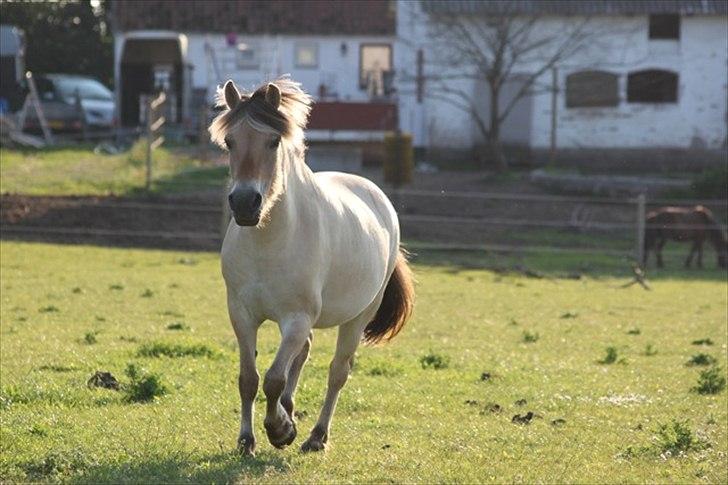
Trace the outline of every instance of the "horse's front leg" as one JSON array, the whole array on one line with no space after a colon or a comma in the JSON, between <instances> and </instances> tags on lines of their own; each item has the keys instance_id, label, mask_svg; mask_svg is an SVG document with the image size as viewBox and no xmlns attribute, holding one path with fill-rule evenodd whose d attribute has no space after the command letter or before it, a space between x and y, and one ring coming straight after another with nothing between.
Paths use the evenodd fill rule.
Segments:
<instances>
[{"instance_id":1,"label":"horse's front leg","mask_svg":"<svg viewBox=\"0 0 728 485\"><path fill-rule=\"evenodd\" d=\"M313 339L313 332L310 332L308 337L305 342L303 347L292 363L290 370L288 374L285 387L281 397L281 403L291 419L294 420L294 398L301 371L308 358Z\"/></svg>"},{"instance_id":2,"label":"horse's front leg","mask_svg":"<svg viewBox=\"0 0 728 485\"><path fill-rule=\"evenodd\" d=\"M303 444L301 448L303 452L314 451L319 451L325 448L328 438L331 420L334 413L339 394L347 380L356 350L360 342L363 328L358 320L339 327L336 351L330 365L327 390L325 400L321 410L319 418L309 437Z\"/></svg>"},{"instance_id":3,"label":"horse's front leg","mask_svg":"<svg viewBox=\"0 0 728 485\"><path fill-rule=\"evenodd\" d=\"M260 323L255 321L242 309L236 309L236 305L229 305L231 321L238 341L240 354L239 376L238 381L241 404L241 418L240 431L238 437L238 449L245 455L254 455L255 449L255 440L253 428L253 409L259 381L255 360L256 352L257 329Z\"/></svg>"},{"instance_id":4,"label":"horse's front leg","mask_svg":"<svg viewBox=\"0 0 728 485\"><path fill-rule=\"evenodd\" d=\"M282 320L279 324L282 336L281 344L274 360L264 379L263 388L267 402L267 410L264 424L269 441L275 447L282 448L292 443L296 436L296 429L294 419L283 406L280 400L287 386L288 378L294 363L301 354L305 346L309 345L309 336L311 332L313 319L308 316L297 315ZM299 361L300 365L294 374L296 382L303 362Z\"/></svg>"},{"instance_id":5,"label":"horse's front leg","mask_svg":"<svg viewBox=\"0 0 728 485\"><path fill-rule=\"evenodd\" d=\"M702 258L703 260L703 241L700 241L698 244L697 266L697 267L702 269L703 267Z\"/></svg>"}]
</instances>

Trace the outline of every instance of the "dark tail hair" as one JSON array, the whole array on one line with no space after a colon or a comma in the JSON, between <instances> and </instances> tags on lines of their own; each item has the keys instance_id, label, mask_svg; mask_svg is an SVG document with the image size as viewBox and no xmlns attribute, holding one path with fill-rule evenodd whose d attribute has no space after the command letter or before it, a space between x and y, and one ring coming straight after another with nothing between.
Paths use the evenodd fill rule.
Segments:
<instances>
[{"instance_id":1,"label":"dark tail hair","mask_svg":"<svg viewBox=\"0 0 728 485\"><path fill-rule=\"evenodd\" d=\"M406 258L404 251L400 249L394 270L385 289L382 301L373 320L364 329L363 341L368 344L375 344L388 341L398 334L411 315L413 310L415 296L413 275Z\"/></svg>"}]
</instances>

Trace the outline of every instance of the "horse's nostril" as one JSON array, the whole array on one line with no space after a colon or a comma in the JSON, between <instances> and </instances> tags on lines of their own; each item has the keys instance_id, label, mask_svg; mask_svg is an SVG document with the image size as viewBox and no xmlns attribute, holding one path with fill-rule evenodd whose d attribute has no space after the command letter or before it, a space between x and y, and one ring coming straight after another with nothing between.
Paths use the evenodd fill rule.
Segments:
<instances>
[{"instance_id":1,"label":"horse's nostril","mask_svg":"<svg viewBox=\"0 0 728 485\"><path fill-rule=\"evenodd\" d=\"M233 201L233 195L231 192L228 196L228 200L231 204Z\"/></svg>"},{"instance_id":2,"label":"horse's nostril","mask_svg":"<svg viewBox=\"0 0 728 485\"><path fill-rule=\"evenodd\" d=\"M258 193L256 193L253 202L253 209L258 209L260 206L262 202L262 196Z\"/></svg>"}]
</instances>

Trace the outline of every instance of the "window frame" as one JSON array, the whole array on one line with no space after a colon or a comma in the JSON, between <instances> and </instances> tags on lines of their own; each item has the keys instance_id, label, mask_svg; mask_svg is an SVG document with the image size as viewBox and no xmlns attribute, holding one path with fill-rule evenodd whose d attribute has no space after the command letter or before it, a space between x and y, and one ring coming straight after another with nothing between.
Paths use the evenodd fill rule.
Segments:
<instances>
[{"instance_id":1,"label":"window frame","mask_svg":"<svg viewBox=\"0 0 728 485\"><path fill-rule=\"evenodd\" d=\"M294 66L299 69L317 69L319 66L319 45L317 42L309 41L303 42L296 42L294 49ZM299 58L299 49L303 49L305 48L313 48L314 54L314 60L313 64L304 64L300 63Z\"/></svg>"},{"instance_id":2,"label":"window frame","mask_svg":"<svg viewBox=\"0 0 728 485\"><path fill-rule=\"evenodd\" d=\"M260 68L260 62L259 53L260 47L258 43L250 42L242 42L249 48L245 49L239 49L237 45L234 46L235 52L235 65L238 70L255 70ZM252 51L253 54L252 61L248 63L243 61L242 54L246 51Z\"/></svg>"},{"instance_id":3,"label":"window frame","mask_svg":"<svg viewBox=\"0 0 728 485\"><path fill-rule=\"evenodd\" d=\"M680 97L679 88L680 76L678 72L659 68L648 68L627 72L626 96L626 100L628 104L655 104L659 105L666 104L678 104ZM633 84L637 76L644 76L648 73L660 73L665 75L664 80L670 79L671 82L674 82L674 96L671 96L670 99L649 99L649 96L635 99L635 87ZM638 84L637 88L641 87Z\"/></svg>"},{"instance_id":4,"label":"window frame","mask_svg":"<svg viewBox=\"0 0 728 485\"><path fill-rule=\"evenodd\" d=\"M367 42L359 44L359 57L358 82L360 90L367 90L367 84L363 76L363 52L366 47L385 47L389 49L389 70L393 70L393 47L392 43L382 42Z\"/></svg>"},{"instance_id":5,"label":"window frame","mask_svg":"<svg viewBox=\"0 0 728 485\"><path fill-rule=\"evenodd\" d=\"M679 41L681 36L681 16L678 14L650 14L648 17L648 39L651 41ZM672 22L676 20L676 26L671 25L666 27L668 21ZM669 33L665 34L666 30Z\"/></svg>"},{"instance_id":6,"label":"window frame","mask_svg":"<svg viewBox=\"0 0 728 485\"><path fill-rule=\"evenodd\" d=\"M620 75L610 71L595 69L583 69L585 70L575 71L570 73L565 77L564 96L565 107L568 109L593 108L615 108L619 106L620 102L619 85ZM573 93L570 100L570 78L574 82L575 77L579 76L590 75L588 74L601 76L604 78L609 78L609 82L614 84L614 89L608 98L606 95L602 99L595 102L588 102L589 98L585 98L586 102L583 100L577 101L580 104L574 104ZM598 85L594 88L602 86Z\"/></svg>"}]
</instances>

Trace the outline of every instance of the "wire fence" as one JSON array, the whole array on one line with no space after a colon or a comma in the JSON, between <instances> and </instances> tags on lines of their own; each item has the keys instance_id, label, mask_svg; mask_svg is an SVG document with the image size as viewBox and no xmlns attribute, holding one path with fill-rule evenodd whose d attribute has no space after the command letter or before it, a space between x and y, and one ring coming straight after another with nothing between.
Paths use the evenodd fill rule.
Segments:
<instances>
[{"instance_id":1,"label":"wire fence","mask_svg":"<svg viewBox=\"0 0 728 485\"><path fill-rule=\"evenodd\" d=\"M645 230L654 226L645 224L646 207L659 205L702 205L726 210L726 200L701 200L647 199L643 196L618 198L558 196L535 194L435 191L404 189L388 192L398 207L404 239L409 241L409 246L431 250L455 250L526 253L583 254L594 253L631 258L641 262ZM158 200L67 200L56 210L78 210L89 214L99 209L118 214L129 211L163 221L168 213L184 214L184 228L161 224L153 228L117 227L96 227L85 225L3 224L1 232L8 235L63 236L98 238L119 238L205 241L209 244L219 244L224 236L230 217L225 195L227 184L219 181L197 182L179 185L219 191L220 197L205 197L198 203L191 202L183 196L181 200L172 200L168 197ZM599 216L599 208L609 207L599 220L588 209L593 208ZM701 229L705 226L684 224L681 229ZM474 201L494 203L476 207ZM198 225L205 230L195 229L197 220L207 222ZM543 217L544 208L552 212ZM493 234L502 236L500 240L492 238ZM217 224L219 220L219 231L212 230ZM475 213L462 215L468 209ZM463 233L468 233L469 238L462 238ZM513 206L521 209L513 213ZM523 209L530 205L534 210Z\"/></svg>"}]
</instances>

